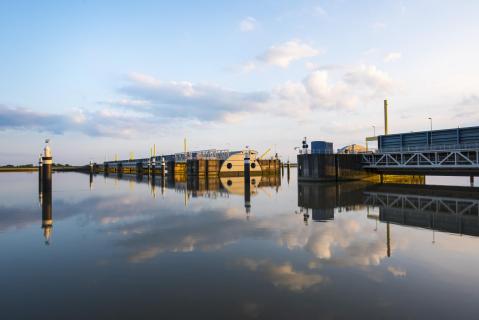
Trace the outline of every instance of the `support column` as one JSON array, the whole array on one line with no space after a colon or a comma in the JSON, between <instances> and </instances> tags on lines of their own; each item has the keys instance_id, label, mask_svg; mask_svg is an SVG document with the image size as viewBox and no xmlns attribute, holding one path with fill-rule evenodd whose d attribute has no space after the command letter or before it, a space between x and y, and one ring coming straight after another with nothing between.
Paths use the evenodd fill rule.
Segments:
<instances>
[{"instance_id":1,"label":"support column","mask_svg":"<svg viewBox=\"0 0 479 320\"><path fill-rule=\"evenodd\" d=\"M470 186L473 187L474 187L474 176L470 176Z\"/></svg>"},{"instance_id":2,"label":"support column","mask_svg":"<svg viewBox=\"0 0 479 320\"><path fill-rule=\"evenodd\" d=\"M289 185L290 179L290 162L288 159L287 164L287 181Z\"/></svg>"},{"instance_id":3,"label":"support column","mask_svg":"<svg viewBox=\"0 0 479 320\"><path fill-rule=\"evenodd\" d=\"M250 198L251 194L250 185L250 152L248 148L244 153L244 204L246 212L248 215L250 212L251 205Z\"/></svg>"}]
</instances>

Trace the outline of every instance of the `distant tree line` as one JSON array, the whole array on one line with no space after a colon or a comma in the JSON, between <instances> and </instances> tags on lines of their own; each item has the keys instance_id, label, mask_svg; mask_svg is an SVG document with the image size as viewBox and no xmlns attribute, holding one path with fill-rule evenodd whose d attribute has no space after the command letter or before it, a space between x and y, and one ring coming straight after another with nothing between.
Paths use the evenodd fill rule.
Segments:
<instances>
[{"instance_id":1,"label":"distant tree line","mask_svg":"<svg viewBox=\"0 0 479 320\"><path fill-rule=\"evenodd\" d=\"M0 168L32 168L35 166L32 164L28 164L16 165L6 164L8 165L4 165L0 166ZM71 165L69 164L53 163L53 166L56 167L71 167Z\"/></svg>"}]
</instances>

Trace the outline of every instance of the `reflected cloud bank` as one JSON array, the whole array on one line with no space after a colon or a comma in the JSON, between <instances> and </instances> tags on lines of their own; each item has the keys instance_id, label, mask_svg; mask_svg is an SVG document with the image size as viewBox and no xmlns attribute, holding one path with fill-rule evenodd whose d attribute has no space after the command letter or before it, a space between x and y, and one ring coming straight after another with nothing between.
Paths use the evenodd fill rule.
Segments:
<instances>
[{"instance_id":1,"label":"reflected cloud bank","mask_svg":"<svg viewBox=\"0 0 479 320\"><path fill-rule=\"evenodd\" d=\"M251 259L244 259L237 264L253 272L258 272L268 279L274 285L278 287L283 287L293 291L302 291L319 284L325 279L317 274L309 274L298 271L293 268L292 264L288 262L280 264L275 264L267 260L261 260L259 261Z\"/></svg>"}]
</instances>

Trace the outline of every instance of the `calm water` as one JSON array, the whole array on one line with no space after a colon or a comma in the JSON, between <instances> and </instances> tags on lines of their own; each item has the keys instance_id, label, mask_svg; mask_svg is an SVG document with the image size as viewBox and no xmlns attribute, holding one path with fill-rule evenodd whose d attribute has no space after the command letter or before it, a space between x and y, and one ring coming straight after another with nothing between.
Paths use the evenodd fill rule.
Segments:
<instances>
[{"instance_id":1,"label":"calm water","mask_svg":"<svg viewBox=\"0 0 479 320\"><path fill-rule=\"evenodd\" d=\"M51 200L53 227L42 227L42 207L39 202L37 175L29 173L5 173L0 175L0 319L141 319L253 319L415 318L474 318L479 312L479 236L478 199L476 192L420 191L410 187L398 188L369 186L361 183L298 185L293 170L288 184L287 178L255 181L251 188L251 210L246 213L243 181L237 179L187 182L156 181L153 188L145 176L141 182L134 177L95 176L90 189L90 176L78 173L55 173L52 199L43 196L45 209Z\"/></svg>"}]
</instances>

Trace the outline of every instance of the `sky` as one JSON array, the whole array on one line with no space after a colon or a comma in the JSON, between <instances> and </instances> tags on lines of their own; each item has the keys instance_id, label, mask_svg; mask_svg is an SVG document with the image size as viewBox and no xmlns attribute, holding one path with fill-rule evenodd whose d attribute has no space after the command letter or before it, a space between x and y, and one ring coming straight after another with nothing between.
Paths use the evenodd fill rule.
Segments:
<instances>
[{"instance_id":1,"label":"sky","mask_svg":"<svg viewBox=\"0 0 479 320\"><path fill-rule=\"evenodd\" d=\"M383 132L383 99L389 99L389 133L429 130L431 117L434 129L479 125L479 41L478 1L408 1L404 0L370 1L336 0L310 1L259 0L246 1L42 1L2 0L0 4L0 165L35 163L46 139L50 138L55 162L77 164L123 158L148 156L152 145L156 144L157 154L181 153L185 136L190 150L215 149L238 150L248 146L261 152L270 148L286 160L294 160L302 139L332 141L335 149L350 144L364 144L364 137Z\"/></svg>"}]
</instances>

